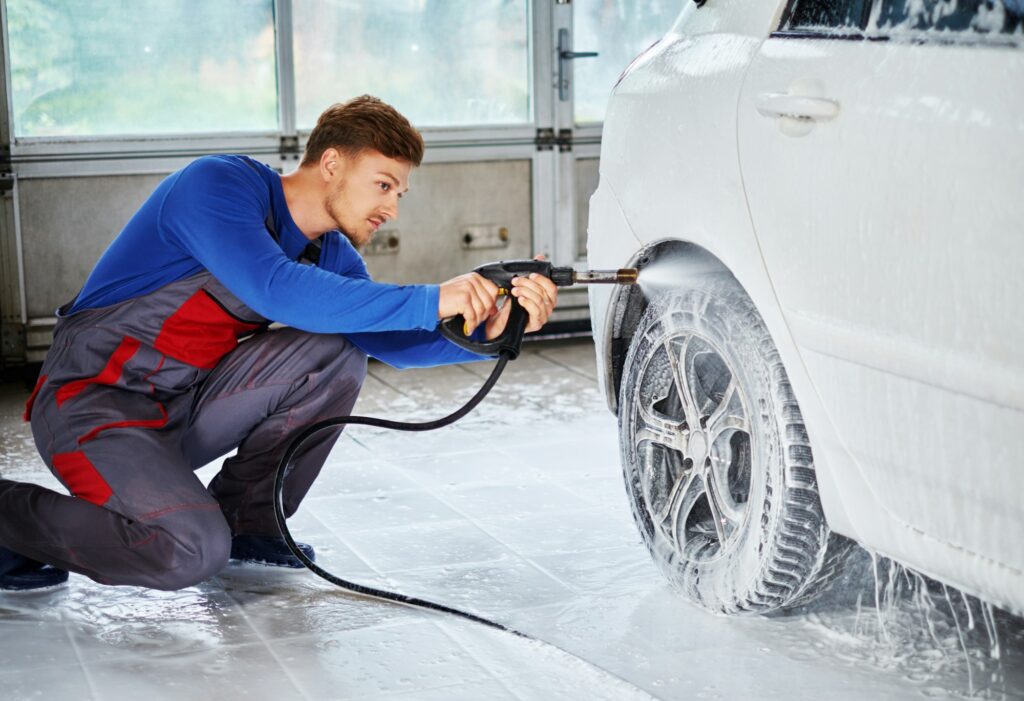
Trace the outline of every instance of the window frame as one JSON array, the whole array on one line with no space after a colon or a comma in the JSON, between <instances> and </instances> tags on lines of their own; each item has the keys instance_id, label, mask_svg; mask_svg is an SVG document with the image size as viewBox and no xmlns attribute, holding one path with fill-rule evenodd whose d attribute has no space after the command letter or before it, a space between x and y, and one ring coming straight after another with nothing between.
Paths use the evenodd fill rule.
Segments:
<instances>
[{"instance_id":1,"label":"window frame","mask_svg":"<svg viewBox=\"0 0 1024 701\"><path fill-rule=\"evenodd\" d=\"M14 177L44 177L162 173L171 172L204 155L229 152L254 156L278 169L290 169L300 158L310 130L297 128L294 61L293 0L272 0L274 22L278 117L278 129L249 132L232 131L180 134L16 137L10 76L10 45L8 39L7 0L0 0L0 23L3 43L1 79L6 98L6 108L0 119L0 171L10 171ZM427 146L424 163L493 160L532 159L536 151L537 130L543 120L538 106L543 102L544 83L538 79L535 37L537 0L524 0L527 10L528 122L479 126L427 127L420 129Z\"/></svg>"}]
</instances>

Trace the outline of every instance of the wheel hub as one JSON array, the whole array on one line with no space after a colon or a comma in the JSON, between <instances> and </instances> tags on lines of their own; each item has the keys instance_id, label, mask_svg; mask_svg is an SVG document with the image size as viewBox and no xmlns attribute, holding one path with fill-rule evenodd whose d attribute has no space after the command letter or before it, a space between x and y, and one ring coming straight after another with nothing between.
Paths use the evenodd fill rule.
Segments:
<instances>
[{"instance_id":1,"label":"wheel hub","mask_svg":"<svg viewBox=\"0 0 1024 701\"><path fill-rule=\"evenodd\" d=\"M707 457L708 446L706 437L703 432L697 431L693 431L690 436L688 443L688 448L689 456L696 465L702 465Z\"/></svg>"},{"instance_id":2,"label":"wheel hub","mask_svg":"<svg viewBox=\"0 0 1024 701\"><path fill-rule=\"evenodd\" d=\"M736 540L746 516L751 476L749 466L751 432L744 398L736 374L721 352L707 339L692 332L679 331L654 342L633 392L632 443L641 468L643 495L652 523L669 541L673 548L689 559L703 561L721 557Z\"/></svg>"}]
</instances>

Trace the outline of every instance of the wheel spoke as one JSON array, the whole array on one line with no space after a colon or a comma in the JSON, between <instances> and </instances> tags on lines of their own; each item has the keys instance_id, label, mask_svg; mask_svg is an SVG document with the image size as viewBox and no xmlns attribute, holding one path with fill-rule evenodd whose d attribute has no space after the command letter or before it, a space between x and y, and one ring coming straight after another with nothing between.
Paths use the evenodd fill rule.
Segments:
<instances>
[{"instance_id":1,"label":"wheel spoke","mask_svg":"<svg viewBox=\"0 0 1024 701\"><path fill-rule=\"evenodd\" d=\"M668 338L665 342L665 347L672 373L673 380L676 386L686 421L689 427L695 428L699 426L700 415L698 406L694 396L686 370L686 362L689 346L692 336L687 336L683 341L677 352L673 352L673 341L678 339Z\"/></svg>"},{"instance_id":2,"label":"wheel spoke","mask_svg":"<svg viewBox=\"0 0 1024 701\"><path fill-rule=\"evenodd\" d=\"M676 487L673 491L672 498L669 502L667 517L662 523L666 526L665 530L677 544L681 551L685 545L685 524L697 500L704 491L705 486L699 470L694 466L678 480Z\"/></svg>"},{"instance_id":3,"label":"wheel spoke","mask_svg":"<svg viewBox=\"0 0 1024 701\"><path fill-rule=\"evenodd\" d=\"M724 432L734 430L750 434L749 424L741 406L733 406L739 404L735 378L732 377L721 401L712 413L707 422L707 428L712 446Z\"/></svg>"},{"instance_id":4,"label":"wheel spoke","mask_svg":"<svg viewBox=\"0 0 1024 701\"><path fill-rule=\"evenodd\" d=\"M726 529L726 519L723 513L723 509L721 493L718 489L714 475L708 469L705 486L707 495L707 499L711 512L716 534L718 538L720 549L724 548L727 536Z\"/></svg>"},{"instance_id":5,"label":"wheel spoke","mask_svg":"<svg viewBox=\"0 0 1024 701\"><path fill-rule=\"evenodd\" d=\"M668 512L672 491L685 469L683 461L676 451L669 451L652 442L645 442L638 446L638 455L643 464L642 487L645 501L649 506L649 511L656 520L662 520Z\"/></svg>"},{"instance_id":6,"label":"wheel spoke","mask_svg":"<svg viewBox=\"0 0 1024 701\"><path fill-rule=\"evenodd\" d=\"M658 415L651 407L639 406L639 421L635 428L635 441L637 445L642 441L649 441L671 449L683 451L686 444L685 436L687 432L683 430L680 423Z\"/></svg>"},{"instance_id":7,"label":"wheel spoke","mask_svg":"<svg viewBox=\"0 0 1024 701\"><path fill-rule=\"evenodd\" d=\"M675 508L674 504L688 487L694 476L697 470L692 469L684 470L677 476L675 481L672 485L660 511L654 515L658 522L664 522L670 518Z\"/></svg>"},{"instance_id":8,"label":"wheel spoke","mask_svg":"<svg viewBox=\"0 0 1024 701\"><path fill-rule=\"evenodd\" d=\"M712 454L711 464L708 470L708 483L707 488L713 512L716 508L720 516L725 519L733 529L739 526L743 516L743 506L736 503L729 489L728 462Z\"/></svg>"}]
</instances>

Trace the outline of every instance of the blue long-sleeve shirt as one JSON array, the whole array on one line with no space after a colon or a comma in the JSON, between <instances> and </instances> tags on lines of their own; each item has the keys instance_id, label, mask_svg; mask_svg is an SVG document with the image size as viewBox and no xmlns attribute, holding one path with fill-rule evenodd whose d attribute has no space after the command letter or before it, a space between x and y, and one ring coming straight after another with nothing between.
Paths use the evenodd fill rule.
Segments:
<instances>
[{"instance_id":1,"label":"blue long-sleeve shirt","mask_svg":"<svg viewBox=\"0 0 1024 701\"><path fill-rule=\"evenodd\" d=\"M152 292L167 284L207 270L244 303L263 317L310 332L341 333L367 354L396 367L426 366L483 359L445 340L437 330L438 285L393 285L372 281L360 255L344 235L336 230L322 235L320 262L315 266L296 262L309 242L290 215L279 176L271 168L240 156L207 156L168 176L154 191L102 255L70 311L106 306ZM275 242L264 225L270 213L280 240Z\"/></svg>"}]
</instances>

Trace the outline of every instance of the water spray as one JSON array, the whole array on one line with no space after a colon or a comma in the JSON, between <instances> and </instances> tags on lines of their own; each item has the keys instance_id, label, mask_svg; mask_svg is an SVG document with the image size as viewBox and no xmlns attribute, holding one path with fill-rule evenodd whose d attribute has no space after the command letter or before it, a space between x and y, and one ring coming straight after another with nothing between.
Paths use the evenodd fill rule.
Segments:
<instances>
[{"instance_id":1,"label":"water spray","mask_svg":"<svg viewBox=\"0 0 1024 701\"><path fill-rule=\"evenodd\" d=\"M487 394L497 381L508 362L518 357L529 315L511 293L513 279L537 273L547 277L560 287L582 284L636 284L638 279L638 269L576 271L570 267L556 267L544 260L514 260L489 263L476 268L475 272L497 285L501 294L507 295L511 307L507 324L502 334L493 340L478 340L463 332L465 321L461 315L443 320L439 327L442 334L454 343L477 354L496 358L497 362L484 384L468 402L448 416L428 422L402 422L373 417L343 416L325 419L306 428L292 440L278 464L274 489L274 509L279 529L292 554L316 575L350 592L390 602L446 613L531 639L528 635L497 622L468 612L424 599L370 587L343 579L319 567L299 549L287 526L283 498L284 484L292 460L302 444L319 431L347 424L365 425L396 430L418 432L437 429L451 424L467 415Z\"/></svg>"}]
</instances>

